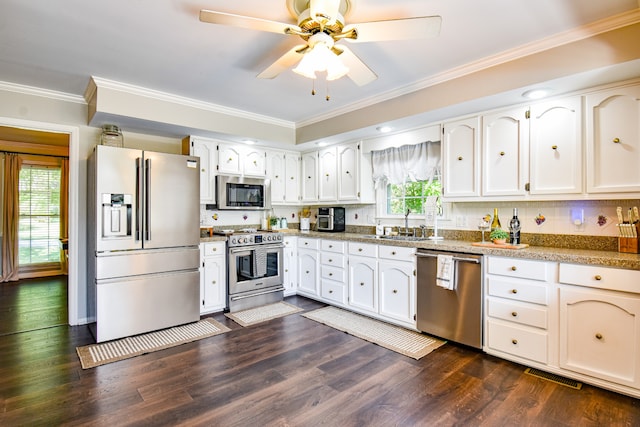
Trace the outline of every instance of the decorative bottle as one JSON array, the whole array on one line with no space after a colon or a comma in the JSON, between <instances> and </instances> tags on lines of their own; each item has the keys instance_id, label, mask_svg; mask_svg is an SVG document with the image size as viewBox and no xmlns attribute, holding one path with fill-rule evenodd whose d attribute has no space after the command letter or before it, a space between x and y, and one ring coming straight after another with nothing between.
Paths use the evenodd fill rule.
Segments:
<instances>
[{"instance_id":1,"label":"decorative bottle","mask_svg":"<svg viewBox=\"0 0 640 427\"><path fill-rule=\"evenodd\" d=\"M101 135L100 140L101 145L105 145L115 147L124 147L123 140L123 134L118 126L106 124L102 126L102 131Z\"/></svg>"},{"instance_id":2,"label":"decorative bottle","mask_svg":"<svg viewBox=\"0 0 640 427\"><path fill-rule=\"evenodd\" d=\"M501 229L501 224L498 215L498 209L496 208L494 208L493 221L492 219L491 227L491 231L495 230L496 229Z\"/></svg>"},{"instance_id":3,"label":"decorative bottle","mask_svg":"<svg viewBox=\"0 0 640 427\"><path fill-rule=\"evenodd\" d=\"M513 216L511 220L509 225L510 233L510 243L515 245L520 244L520 232L521 226L520 221L518 218L517 208L513 208Z\"/></svg>"}]
</instances>

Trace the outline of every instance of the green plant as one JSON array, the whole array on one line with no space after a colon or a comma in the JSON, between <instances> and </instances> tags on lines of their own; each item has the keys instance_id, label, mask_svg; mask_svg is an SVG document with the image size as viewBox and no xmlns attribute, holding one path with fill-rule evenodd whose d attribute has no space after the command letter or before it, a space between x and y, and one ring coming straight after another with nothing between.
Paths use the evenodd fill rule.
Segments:
<instances>
[{"instance_id":1,"label":"green plant","mask_svg":"<svg viewBox=\"0 0 640 427\"><path fill-rule=\"evenodd\" d=\"M499 228L492 230L489 236L490 240L495 240L506 239L509 237L509 233Z\"/></svg>"}]
</instances>

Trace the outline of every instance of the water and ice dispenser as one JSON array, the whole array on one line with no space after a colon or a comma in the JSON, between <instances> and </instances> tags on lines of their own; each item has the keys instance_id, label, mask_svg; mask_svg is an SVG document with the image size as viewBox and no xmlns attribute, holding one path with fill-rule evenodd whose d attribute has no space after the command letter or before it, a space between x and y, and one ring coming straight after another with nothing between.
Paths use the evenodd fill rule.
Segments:
<instances>
[{"instance_id":1,"label":"water and ice dispenser","mask_svg":"<svg viewBox=\"0 0 640 427\"><path fill-rule=\"evenodd\" d=\"M107 193L102 194L102 238L120 238L132 236L132 207L133 197L129 194Z\"/></svg>"}]
</instances>

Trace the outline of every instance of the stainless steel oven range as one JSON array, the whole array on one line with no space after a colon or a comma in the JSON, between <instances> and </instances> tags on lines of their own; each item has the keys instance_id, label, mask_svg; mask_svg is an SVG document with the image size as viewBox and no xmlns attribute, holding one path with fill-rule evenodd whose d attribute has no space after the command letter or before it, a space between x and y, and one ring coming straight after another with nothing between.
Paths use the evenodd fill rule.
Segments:
<instances>
[{"instance_id":1,"label":"stainless steel oven range","mask_svg":"<svg viewBox=\"0 0 640 427\"><path fill-rule=\"evenodd\" d=\"M232 234L227 241L227 257L228 261L227 278L227 307L230 312L243 310L280 301L283 299L283 250L284 246L282 233L272 232L257 232L253 233Z\"/></svg>"}]
</instances>

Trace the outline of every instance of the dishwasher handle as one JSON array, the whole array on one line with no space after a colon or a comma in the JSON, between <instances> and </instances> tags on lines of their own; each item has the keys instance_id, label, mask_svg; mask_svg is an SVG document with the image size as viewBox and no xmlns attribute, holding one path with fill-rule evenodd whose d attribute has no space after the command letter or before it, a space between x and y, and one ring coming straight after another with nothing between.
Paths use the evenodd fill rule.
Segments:
<instances>
[{"instance_id":1,"label":"dishwasher handle","mask_svg":"<svg viewBox=\"0 0 640 427\"><path fill-rule=\"evenodd\" d=\"M471 262L473 263L480 264L480 259L474 258L470 258L460 257L454 256L453 259L454 261L463 262ZM437 254L416 252L416 257L427 257L434 258L438 256Z\"/></svg>"}]
</instances>

